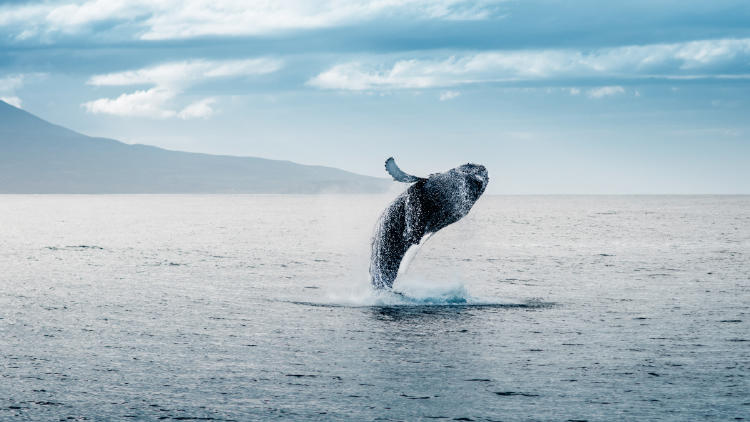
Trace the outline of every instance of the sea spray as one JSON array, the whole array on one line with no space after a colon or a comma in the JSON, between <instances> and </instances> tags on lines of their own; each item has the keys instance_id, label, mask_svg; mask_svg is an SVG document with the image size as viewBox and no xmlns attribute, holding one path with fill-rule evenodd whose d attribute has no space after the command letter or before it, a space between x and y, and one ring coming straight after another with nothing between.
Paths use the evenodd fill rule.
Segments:
<instances>
[{"instance_id":1,"label":"sea spray","mask_svg":"<svg viewBox=\"0 0 750 422\"><path fill-rule=\"evenodd\" d=\"M334 289L323 291L319 302L307 302L305 304L323 306L363 307L382 306L452 306L456 305L479 306L515 306L523 303L515 301L473 296L462 281L427 280L416 275L405 275L398 278L392 290L374 289L366 283L352 283L348 287L340 286Z\"/></svg>"}]
</instances>

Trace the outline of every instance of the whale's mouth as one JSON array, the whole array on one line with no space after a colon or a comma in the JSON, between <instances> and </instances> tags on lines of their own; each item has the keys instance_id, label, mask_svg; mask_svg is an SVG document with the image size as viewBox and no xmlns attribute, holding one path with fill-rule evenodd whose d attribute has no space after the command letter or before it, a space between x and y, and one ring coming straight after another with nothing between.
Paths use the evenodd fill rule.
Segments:
<instances>
[{"instance_id":1,"label":"whale's mouth","mask_svg":"<svg viewBox=\"0 0 750 422\"><path fill-rule=\"evenodd\" d=\"M479 189L482 191L485 189L488 183L488 177L484 176L478 174L474 176L474 178L480 185Z\"/></svg>"},{"instance_id":2,"label":"whale's mouth","mask_svg":"<svg viewBox=\"0 0 750 422\"><path fill-rule=\"evenodd\" d=\"M475 173L475 178L480 181L482 182L482 188L486 187L489 181L488 171L487 170L485 166L479 165L476 170Z\"/></svg>"}]
</instances>

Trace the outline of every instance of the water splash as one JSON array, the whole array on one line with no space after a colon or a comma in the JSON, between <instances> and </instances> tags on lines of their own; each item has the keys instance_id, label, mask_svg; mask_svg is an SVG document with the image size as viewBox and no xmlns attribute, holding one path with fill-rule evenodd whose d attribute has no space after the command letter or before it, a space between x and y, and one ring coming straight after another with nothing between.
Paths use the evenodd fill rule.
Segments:
<instances>
[{"instance_id":1,"label":"water splash","mask_svg":"<svg viewBox=\"0 0 750 422\"><path fill-rule=\"evenodd\" d=\"M473 296L463 282L439 282L420 279L412 276L399 278L395 284L393 290L373 289L368 285L363 283L345 288L337 288L333 290L324 289L316 301L293 302L299 304L314 306L349 307L414 306L485 306L508 307L525 307L529 305L526 301L503 300Z\"/></svg>"}]
</instances>

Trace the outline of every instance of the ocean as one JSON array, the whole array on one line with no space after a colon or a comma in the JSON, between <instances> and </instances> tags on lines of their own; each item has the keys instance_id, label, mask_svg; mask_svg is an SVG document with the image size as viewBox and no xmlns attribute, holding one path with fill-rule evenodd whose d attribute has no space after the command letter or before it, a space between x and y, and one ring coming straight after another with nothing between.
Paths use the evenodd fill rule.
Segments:
<instances>
[{"instance_id":1,"label":"ocean","mask_svg":"<svg viewBox=\"0 0 750 422\"><path fill-rule=\"evenodd\" d=\"M750 418L750 196L484 196L466 218L434 235L418 252L391 292L373 292L368 279L370 239L376 220L393 195L0 195L0 420L380 420L543 421L662 420L739 420Z\"/></svg>"}]
</instances>

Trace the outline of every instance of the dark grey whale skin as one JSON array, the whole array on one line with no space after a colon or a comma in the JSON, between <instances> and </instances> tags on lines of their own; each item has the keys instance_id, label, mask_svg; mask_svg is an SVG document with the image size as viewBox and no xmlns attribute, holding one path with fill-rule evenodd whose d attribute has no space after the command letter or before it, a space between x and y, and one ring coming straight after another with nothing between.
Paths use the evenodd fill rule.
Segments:
<instances>
[{"instance_id":1,"label":"dark grey whale skin","mask_svg":"<svg viewBox=\"0 0 750 422\"><path fill-rule=\"evenodd\" d=\"M466 215L484 191L489 181L487 170L484 166L475 164L466 164L445 172L430 175L427 179L420 178L390 204L383 213L378 221L372 241L370 272L372 286L377 289L391 288L397 276L400 264L409 247L419 244L426 234L433 233L459 220Z\"/></svg>"}]
</instances>

